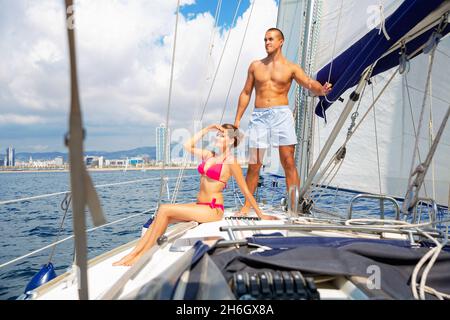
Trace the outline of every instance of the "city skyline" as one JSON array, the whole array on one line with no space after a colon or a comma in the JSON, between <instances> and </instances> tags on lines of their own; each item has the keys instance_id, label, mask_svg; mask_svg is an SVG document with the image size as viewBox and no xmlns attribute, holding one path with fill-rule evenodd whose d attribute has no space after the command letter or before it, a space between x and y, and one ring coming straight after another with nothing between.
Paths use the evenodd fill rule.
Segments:
<instances>
[{"instance_id":1,"label":"city skyline","mask_svg":"<svg viewBox=\"0 0 450 320\"><path fill-rule=\"evenodd\" d=\"M84 142L84 150L101 150L110 151L152 145L156 138L154 128L164 121L166 115L174 36L176 1L157 0L153 1L130 0L118 1L80 1L75 8L77 16L76 32L80 95L86 138ZM69 90L69 68L64 20L65 15L63 3L50 0L35 2L20 0L11 2L0 2L0 56L3 63L0 69L0 146L15 145L17 151L53 151L66 152L64 137L68 130ZM174 68L174 76L169 128L173 130L185 127L197 120L203 108L208 91L212 88L203 120L205 124L216 123L220 118L228 89L231 85L229 105L224 118L225 123L233 121L239 93L244 83L249 62L265 57L263 38L266 29L276 24L277 1L273 0L259 0L255 3L248 31L232 85L231 80L250 11L250 0L241 1L235 24L231 24L238 0L224 2L218 25L213 30L215 6L205 0L183 0L182 4ZM221 62L213 88L212 79L220 60ZM230 37L222 61L221 56L229 33ZM148 19L148 12L159 12L152 19ZM247 113L241 123L246 123Z\"/></svg>"}]
</instances>

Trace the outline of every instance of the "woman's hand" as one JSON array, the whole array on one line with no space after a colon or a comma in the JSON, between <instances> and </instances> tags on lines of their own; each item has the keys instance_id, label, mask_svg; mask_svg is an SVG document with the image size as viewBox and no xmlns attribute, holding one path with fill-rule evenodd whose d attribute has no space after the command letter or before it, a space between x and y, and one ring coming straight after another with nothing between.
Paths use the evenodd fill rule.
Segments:
<instances>
[{"instance_id":1,"label":"woman's hand","mask_svg":"<svg viewBox=\"0 0 450 320\"><path fill-rule=\"evenodd\" d=\"M266 220L279 220L279 218L271 215L267 215L263 214L259 216L261 218L259 219Z\"/></svg>"},{"instance_id":2,"label":"woman's hand","mask_svg":"<svg viewBox=\"0 0 450 320\"><path fill-rule=\"evenodd\" d=\"M220 125L218 124L213 124L207 127L207 131L211 131L215 130L219 131L224 132L225 129Z\"/></svg>"}]
</instances>

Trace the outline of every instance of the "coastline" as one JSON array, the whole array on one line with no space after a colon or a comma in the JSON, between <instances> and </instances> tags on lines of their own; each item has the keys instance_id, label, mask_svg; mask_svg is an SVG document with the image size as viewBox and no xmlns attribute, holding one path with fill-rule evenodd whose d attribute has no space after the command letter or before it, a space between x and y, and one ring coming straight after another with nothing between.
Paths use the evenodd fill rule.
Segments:
<instances>
[{"instance_id":1,"label":"coastline","mask_svg":"<svg viewBox=\"0 0 450 320\"><path fill-rule=\"evenodd\" d=\"M5 173L40 173L61 172L65 172L67 173L71 171L68 169L41 169L43 170L37 169L18 169L16 170L0 170L0 174ZM119 168L87 168L88 172L111 171L134 171L161 170L161 167L155 167L150 167L139 168L133 167L125 169L121 167ZM182 166L178 166L174 167L165 167L165 170L179 170L183 168ZM196 166L189 166L185 168L185 170L196 169Z\"/></svg>"}]
</instances>

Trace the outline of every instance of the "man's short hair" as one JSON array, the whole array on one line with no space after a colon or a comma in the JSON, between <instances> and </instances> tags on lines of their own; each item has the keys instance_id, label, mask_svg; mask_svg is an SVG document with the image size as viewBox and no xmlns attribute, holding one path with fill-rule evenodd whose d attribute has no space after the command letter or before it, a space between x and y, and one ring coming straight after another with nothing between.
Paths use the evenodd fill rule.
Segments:
<instances>
[{"instance_id":1,"label":"man's short hair","mask_svg":"<svg viewBox=\"0 0 450 320\"><path fill-rule=\"evenodd\" d=\"M280 29L276 28L270 28L265 32L273 31L277 31L279 34L282 40L284 40L284 35L282 31Z\"/></svg>"}]
</instances>

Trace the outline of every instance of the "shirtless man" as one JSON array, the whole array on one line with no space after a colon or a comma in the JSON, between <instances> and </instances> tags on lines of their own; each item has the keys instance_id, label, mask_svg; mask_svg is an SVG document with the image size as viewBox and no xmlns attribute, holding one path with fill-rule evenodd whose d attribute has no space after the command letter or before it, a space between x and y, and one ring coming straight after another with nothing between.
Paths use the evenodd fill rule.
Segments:
<instances>
[{"instance_id":1,"label":"shirtless man","mask_svg":"<svg viewBox=\"0 0 450 320\"><path fill-rule=\"evenodd\" d=\"M253 89L255 87L256 94L255 107L248 127L250 139L249 151L250 155L249 164L246 178L246 182L251 193L255 192L259 177L259 172L263 162L264 151L268 148L270 143L275 147L279 147L280 161L285 171L287 190L293 185L299 186L299 178L294 159L294 150L297 143L293 115L288 104L288 93L293 80L302 86L308 89L315 95L319 96L326 95L331 89L331 84L327 83L323 85L307 76L300 66L287 60L282 53L282 46L284 42L284 36L280 29L271 28L266 31L264 40L267 57L261 60L253 61L249 66L247 79L244 87L240 95L234 125L239 128L241 119L249 103ZM241 210L241 214L247 214L251 206L247 200Z\"/></svg>"}]
</instances>

